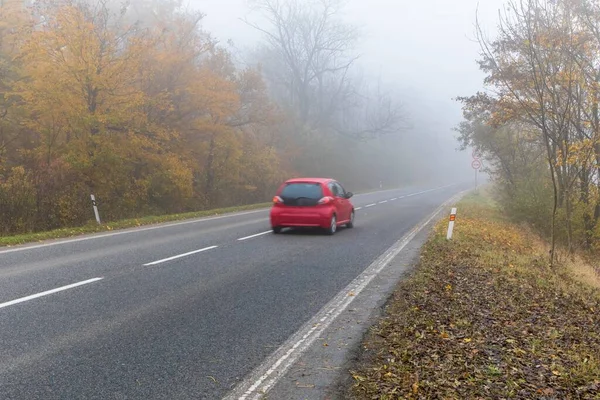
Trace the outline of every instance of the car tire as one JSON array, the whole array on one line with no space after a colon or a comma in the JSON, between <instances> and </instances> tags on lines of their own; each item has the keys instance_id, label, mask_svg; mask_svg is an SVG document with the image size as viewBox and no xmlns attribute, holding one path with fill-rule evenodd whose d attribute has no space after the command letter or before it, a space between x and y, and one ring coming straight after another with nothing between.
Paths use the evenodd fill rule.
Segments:
<instances>
[{"instance_id":1,"label":"car tire","mask_svg":"<svg viewBox=\"0 0 600 400\"><path fill-rule=\"evenodd\" d=\"M333 235L336 233L337 229L337 218L335 214L333 214L331 218L329 226L326 230L326 233L329 235Z\"/></svg>"},{"instance_id":2,"label":"car tire","mask_svg":"<svg viewBox=\"0 0 600 400\"><path fill-rule=\"evenodd\" d=\"M280 227L272 227L272 230L274 234L280 234L282 230L282 228Z\"/></svg>"},{"instance_id":3,"label":"car tire","mask_svg":"<svg viewBox=\"0 0 600 400\"><path fill-rule=\"evenodd\" d=\"M350 218L350 223L349 221L346 225L346 228L350 228L348 229L354 228L355 211L353 210L352 210Z\"/></svg>"}]
</instances>

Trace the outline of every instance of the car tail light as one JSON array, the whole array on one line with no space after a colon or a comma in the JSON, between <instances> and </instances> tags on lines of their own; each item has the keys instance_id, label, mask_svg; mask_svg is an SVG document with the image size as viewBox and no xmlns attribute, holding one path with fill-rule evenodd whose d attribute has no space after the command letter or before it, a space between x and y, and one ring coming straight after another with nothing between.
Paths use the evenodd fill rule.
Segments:
<instances>
[{"instance_id":1,"label":"car tail light","mask_svg":"<svg viewBox=\"0 0 600 400\"><path fill-rule=\"evenodd\" d=\"M331 197L327 196L319 200L318 203L320 205L324 205L329 204L335 200Z\"/></svg>"},{"instance_id":2,"label":"car tail light","mask_svg":"<svg viewBox=\"0 0 600 400\"><path fill-rule=\"evenodd\" d=\"M284 203L283 199L279 196L275 196L273 199L273 203L276 204L282 204Z\"/></svg>"}]
</instances>

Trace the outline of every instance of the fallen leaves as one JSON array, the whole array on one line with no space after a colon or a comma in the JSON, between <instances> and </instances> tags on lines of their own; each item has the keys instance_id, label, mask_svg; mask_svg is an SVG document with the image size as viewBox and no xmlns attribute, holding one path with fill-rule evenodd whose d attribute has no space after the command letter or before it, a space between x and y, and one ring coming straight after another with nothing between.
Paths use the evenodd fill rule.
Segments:
<instances>
[{"instance_id":1,"label":"fallen leaves","mask_svg":"<svg viewBox=\"0 0 600 400\"><path fill-rule=\"evenodd\" d=\"M365 340L370 345L363 352L353 376L355 383L350 394L356 399L427 399L434 398L467 399L505 398L518 399L546 398L600 399L600 331L600 315L591 310L600 310L600 290L582 286L565 271L548 268L544 249L536 237L503 220L490 209L472 211L462 206L463 214L455 229L455 240L447 243L443 227L436 227L435 234L423 249L418 269L402 283L387 305L385 317L375 326Z\"/></svg>"},{"instance_id":2,"label":"fallen leaves","mask_svg":"<svg viewBox=\"0 0 600 400\"><path fill-rule=\"evenodd\" d=\"M418 394L419 387L418 383L414 383L412 386L412 392L414 395Z\"/></svg>"}]
</instances>

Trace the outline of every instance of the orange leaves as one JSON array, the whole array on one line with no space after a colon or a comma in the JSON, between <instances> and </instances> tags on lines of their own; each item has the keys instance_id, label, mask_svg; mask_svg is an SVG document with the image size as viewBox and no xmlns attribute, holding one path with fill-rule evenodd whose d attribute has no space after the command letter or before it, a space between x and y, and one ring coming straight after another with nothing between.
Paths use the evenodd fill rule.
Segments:
<instances>
[{"instance_id":1,"label":"orange leaves","mask_svg":"<svg viewBox=\"0 0 600 400\"><path fill-rule=\"evenodd\" d=\"M239 107L239 97L235 83L227 80L213 71L207 68L202 68L196 72L195 77L188 88L188 92L190 96L194 101L193 105L204 112L209 124L222 125L230 118L234 116Z\"/></svg>"},{"instance_id":2,"label":"orange leaves","mask_svg":"<svg viewBox=\"0 0 600 400\"><path fill-rule=\"evenodd\" d=\"M412 393L413 395L417 395L419 390L419 385L416 381L414 384L413 382L412 389Z\"/></svg>"},{"instance_id":3,"label":"orange leaves","mask_svg":"<svg viewBox=\"0 0 600 400\"><path fill-rule=\"evenodd\" d=\"M84 224L89 213L63 217L68 207L79 209L79 199L87 202L91 191L103 202L103 213L106 219L126 218L146 213L182 212L220 205L262 201L288 171L282 166L283 138L280 131L283 119L270 99L260 71L250 68L238 70L227 51L221 48L200 28L201 15L180 9L167 11L155 19L144 21L145 30L130 25L124 16L115 14L103 2L90 6L83 2L46 2L34 11L44 16L44 24L33 25L36 15L24 15L21 1L7 0L0 9L0 89L13 103L0 102L0 128L0 163L10 154L10 165L22 166L24 174L0 166L0 179L19 177L40 186L22 192L35 199L37 189L60 206L61 210L35 210L35 202L27 203L33 209L20 211L16 217L57 214L61 219L39 229L53 228L66 224ZM49 166L56 164L63 166L70 185L63 194L58 183L50 188L48 175L33 180L39 170L60 175L62 170L53 171ZM33 229L23 225L9 227L13 232ZM1 145L9 142L14 144L6 150Z\"/></svg>"},{"instance_id":4,"label":"orange leaves","mask_svg":"<svg viewBox=\"0 0 600 400\"><path fill-rule=\"evenodd\" d=\"M54 10L53 14L48 14L48 22L44 29L34 32L26 45L22 47L20 57L24 62L24 70L29 79L21 81L15 88L15 92L26 101L25 106L31 115L30 126L35 129L50 130L54 134L61 132L65 141L73 137L84 137L88 134L97 134L111 126L139 124L143 123L141 109L144 103L143 93L134 85L143 47L140 40L133 38L115 28L108 28L108 17L101 11L89 16L90 11L70 4ZM123 42L129 43L124 49Z\"/></svg>"}]
</instances>

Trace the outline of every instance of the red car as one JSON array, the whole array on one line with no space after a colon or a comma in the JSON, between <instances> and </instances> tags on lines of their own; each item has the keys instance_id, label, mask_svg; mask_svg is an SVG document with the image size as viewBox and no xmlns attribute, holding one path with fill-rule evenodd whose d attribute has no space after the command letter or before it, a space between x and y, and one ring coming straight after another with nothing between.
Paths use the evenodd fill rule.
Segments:
<instances>
[{"instance_id":1,"label":"red car","mask_svg":"<svg viewBox=\"0 0 600 400\"><path fill-rule=\"evenodd\" d=\"M306 227L324 228L328 234L334 235L338 227L344 225L349 228L353 227L355 214L353 204L349 201L353 194L345 191L341 184L332 179L322 178L299 178L286 181L278 190L273 200L273 205L270 215L271 225L274 233L280 233L283 228Z\"/></svg>"}]
</instances>

